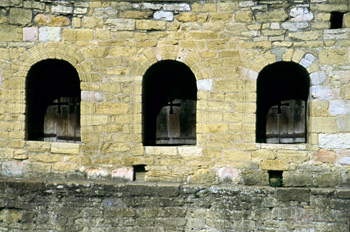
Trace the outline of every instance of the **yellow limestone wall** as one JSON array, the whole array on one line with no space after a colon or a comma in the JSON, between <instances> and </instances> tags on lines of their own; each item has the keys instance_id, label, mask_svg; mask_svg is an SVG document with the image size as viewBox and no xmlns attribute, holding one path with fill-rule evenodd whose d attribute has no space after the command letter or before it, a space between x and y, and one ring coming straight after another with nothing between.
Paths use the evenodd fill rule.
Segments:
<instances>
[{"instance_id":1,"label":"yellow limestone wall","mask_svg":"<svg viewBox=\"0 0 350 232\"><path fill-rule=\"evenodd\" d=\"M207 1L155 1L149 2L129 1L24 1L0 0L0 168L2 177L45 178L95 178L132 180L133 165L146 165L145 181L154 181L188 183L224 183L252 185L269 185L268 169L282 171L284 186L344 186L350 183L350 26L350 3L346 0L315 0ZM191 69L197 80L198 93L197 110L197 144L193 146L142 146L142 78L148 68L159 60L176 60L184 63ZM25 82L29 69L36 63L46 59L58 59L67 61L77 70L81 83L82 98L81 105L81 144L31 141L25 141ZM261 144L255 142L256 81L259 73L264 67L279 61L292 61L306 68L310 76L311 84L308 105L308 141L304 144ZM330 18L333 11L344 12L342 29L330 29Z\"/></svg>"}]
</instances>

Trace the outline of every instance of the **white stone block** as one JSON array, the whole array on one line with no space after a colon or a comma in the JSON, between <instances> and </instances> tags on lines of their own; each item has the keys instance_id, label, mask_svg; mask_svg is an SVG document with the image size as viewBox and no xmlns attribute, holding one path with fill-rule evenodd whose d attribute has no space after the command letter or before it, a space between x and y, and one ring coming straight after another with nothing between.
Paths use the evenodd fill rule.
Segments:
<instances>
[{"instance_id":1,"label":"white stone block","mask_svg":"<svg viewBox=\"0 0 350 232\"><path fill-rule=\"evenodd\" d=\"M111 175L112 178L121 178L129 181L133 181L134 173L133 168L129 167L123 167L112 170Z\"/></svg>"},{"instance_id":2,"label":"white stone block","mask_svg":"<svg viewBox=\"0 0 350 232\"><path fill-rule=\"evenodd\" d=\"M179 4L164 4L163 9L163 10L167 11L182 12L186 11L190 11L190 8L189 4L183 3Z\"/></svg>"},{"instance_id":3,"label":"white stone block","mask_svg":"<svg viewBox=\"0 0 350 232\"><path fill-rule=\"evenodd\" d=\"M212 85L213 81L212 79L204 79L202 80L197 80L197 89L200 90L210 90L212 89Z\"/></svg>"},{"instance_id":4,"label":"white stone block","mask_svg":"<svg viewBox=\"0 0 350 232\"><path fill-rule=\"evenodd\" d=\"M330 101L329 106L329 111L330 115L342 115L346 114L350 112L350 101L334 100L335 101Z\"/></svg>"},{"instance_id":5,"label":"white stone block","mask_svg":"<svg viewBox=\"0 0 350 232\"><path fill-rule=\"evenodd\" d=\"M55 6L54 4L51 9L52 14L53 13L64 14L71 14L73 12L73 8L69 6L57 5Z\"/></svg>"},{"instance_id":6,"label":"white stone block","mask_svg":"<svg viewBox=\"0 0 350 232\"><path fill-rule=\"evenodd\" d=\"M338 162L339 164L346 165L350 165L350 157L345 157L341 158Z\"/></svg>"},{"instance_id":7,"label":"white stone block","mask_svg":"<svg viewBox=\"0 0 350 232\"><path fill-rule=\"evenodd\" d=\"M311 90L311 98L313 99L328 100L337 99L340 94L339 91L339 89L332 89L327 86L312 86L310 92Z\"/></svg>"},{"instance_id":8,"label":"white stone block","mask_svg":"<svg viewBox=\"0 0 350 232\"><path fill-rule=\"evenodd\" d=\"M172 21L174 19L173 12L165 11L158 11L156 12L155 12L153 16L155 20L159 20Z\"/></svg>"},{"instance_id":9,"label":"white stone block","mask_svg":"<svg viewBox=\"0 0 350 232\"><path fill-rule=\"evenodd\" d=\"M238 169L227 167L221 167L223 168L219 168L217 174L218 172L218 177L221 182L225 182L238 183L240 179L240 173Z\"/></svg>"},{"instance_id":10,"label":"white stone block","mask_svg":"<svg viewBox=\"0 0 350 232\"><path fill-rule=\"evenodd\" d=\"M298 31L298 30L307 28L309 26L309 22L296 22L286 21L288 22L284 22L281 24L282 28L283 28L290 31Z\"/></svg>"},{"instance_id":11,"label":"white stone block","mask_svg":"<svg viewBox=\"0 0 350 232\"><path fill-rule=\"evenodd\" d=\"M39 41L45 42L50 41L60 41L61 39L61 28L59 27L40 27L39 30Z\"/></svg>"},{"instance_id":12,"label":"white stone block","mask_svg":"<svg viewBox=\"0 0 350 232\"><path fill-rule=\"evenodd\" d=\"M323 83L326 79L326 75L325 72L321 71L316 71L318 72L314 72L310 74L311 84L313 86L319 85Z\"/></svg>"},{"instance_id":13,"label":"white stone block","mask_svg":"<svg viewBox=\"0 0 350 232\"><path fill-rule=\"evenodd\" d=\"M307 21L311 21L313 18L313 14L310 12L309 12L308 8L304 7L295 7L297 8L292 8L289 15L292 17L292 21L302 22Z\"/></svg>"},{"instance_id":14,"label":"white stone block","mask_svg":"<svg viewBox=\"0 0 350 232\"><path fill-rule=\"evenodd\" d=\"M239 6L243 8L244 7L251 7L256 5L257 4L253 1L241 1L239 4Z\"/></svg>"},{"instance_id":15,"label":"white stone block","mask_svg":"<svg viewBox=\"0 0 350 232\"><path fill-rule=\"evenodd\" d=\"M82 91L81 94L81 100L86 101L102 101L104 97L104 95L98 92L94 91Z\"/></svg>"},{"instance_id":16,"label":"white stone block","mask_svg":"<svg viewBox=\"0 0 350 232\"><path fill-rule=\"evenodd\" d=\"M320 148L335 149L349 149L350 147L350 133L341 133L339 134L319 134L318 137L319 146Z\"/></svg>"}]
</instances>

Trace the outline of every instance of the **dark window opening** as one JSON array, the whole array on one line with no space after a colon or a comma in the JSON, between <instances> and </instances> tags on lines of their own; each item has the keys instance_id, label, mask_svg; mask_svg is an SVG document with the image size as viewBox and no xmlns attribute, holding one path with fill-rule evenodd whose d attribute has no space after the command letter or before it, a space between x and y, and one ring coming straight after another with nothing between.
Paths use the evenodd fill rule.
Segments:
<instances>
[{"instance_id":1,"label":"dark window opening","mask_svg":"<svg viewBox=\"0 0 350 232\"><path fill-rule=\"evenodd\" d=\"M43 141L72 142L80 142L80 82L78 74L72 65L67 62L62 60L49 59L41 61L32 66L28 73L26 81L26 140Z\"/></svg>"},{"instance_id":2,"label":"dark window opening","mask_svg":"<svg viewBox=\"0 0 350 232\"><path fill-rule=\"evenodd\" d=\"M146 172L147 172L145 168L147 166L145 165L134 165L133 168L134 172L133 173L133 181L144 181Z\"/></svg>"},{"instance_id":3,"label":"dark window opening","mask_svg":"<svg viewBox=\"0 0 350 232\"><path fill-rule=\"evenodd\" d=\"M331 29L338 29L343 27L343 17L344 13L340 12L331 12L331 19L330 17L331 25Z\"/></svg>"},{"instance_id":4,"label":"dark window opening","mask_svg":"<svg viewBox=\"0 0 350 232\"><path fill-rule=\"evenodd\" d=\"M306 127L306 117L307 101L309 93L310 80L307 71L301 66L292 62L278 62L264 68L259 74L257 82L257 101L256 124L256 142L261 143L305 143L307 134Z\"/></svg>"},{"instance_id":5,"label":"dark window opening","mask_svg":"<svg viewBox=\"0 0 350 232\"><path fill-rule=\"evenodd\" d=\"M272 187L283 187L283 171L270 171L272 170L268 171L269 177L269 185Z\"/></svg>"},{"instance_id":6,"label":"dark window opening","mask_svg":"<svg viewBox=\"0 0 350 232\"><path fill-rule=\"evenodd\" d=\"M197 89L195 76L189 68L183 63L169 60L165 60L152 65L145 74L143 80L142 102L143 128L143 144L146 145L191 145L196 144L196 109Z\"/></svg>"}]
</instances>

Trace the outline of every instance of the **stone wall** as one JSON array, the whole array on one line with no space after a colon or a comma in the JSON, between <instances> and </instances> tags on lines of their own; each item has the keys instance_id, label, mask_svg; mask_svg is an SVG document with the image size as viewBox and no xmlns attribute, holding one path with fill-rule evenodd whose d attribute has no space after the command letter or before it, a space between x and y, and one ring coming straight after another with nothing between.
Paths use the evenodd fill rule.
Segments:
<instances>
[{"instance_id":1,"label":"stone wall","mask_svg":"<svg viewBox=\"0 0 350 232\"><path fill-rule=\"evenodd\" d=\"M350 187L350 123L349 119L350 79L349 45L350 41L350 5L348 0L208 1L155 1L151 2L129 1L30 1L0 0L0 172L2 176L19 178L118 179L133 180L134 165L146 165L144 180L149 182L208 183L231 183L235 185L269 185L268 171L283 171L283 186L340 187ZM142 78L148 68L160 60L176 60L187 65L195 75L198 89L197 112L197 144L193 146L142 146ZM77 71L81 82L81 144L27 141L25 137L26 89L25 81L31 67L38 62L47 59L67 60ZM266 66L280 61L293 62L305 68L311 80L310 93L308 101L307 142L302 144L267 144L255 142L256 104L256 84L259 73ZM339 12L344 15L341 29L330 29L332 12Z\"/></svg>"},{"instance_id":2,"label":"stone wall","mask_svg":"<svg viewBox=\"0 0 350 232\"><path fill-rule=\"evenodd\" d=\"M211 187L187 185L113 184L93 182L51 182L29 181L11 181L1 180L0 185L0 231L7 231L104 231L219 231L324 231L345 232L349 231L350 200L350 191L341 189L299 188L245 187L229 187L219 186Z\"/></svg>"}]
</instances>

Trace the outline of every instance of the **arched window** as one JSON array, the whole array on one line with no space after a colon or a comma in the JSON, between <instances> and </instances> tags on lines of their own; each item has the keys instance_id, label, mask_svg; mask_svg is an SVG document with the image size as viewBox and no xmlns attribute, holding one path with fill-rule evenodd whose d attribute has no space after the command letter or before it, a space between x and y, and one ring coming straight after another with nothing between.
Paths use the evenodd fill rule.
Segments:
<instances>
[{"instance_id":1,"label":"arched window","mask_svg":"<svg viewBox=\"0 0 350 232\"><path fill-rule=\"evenodd\" d=\"M39 62L32 66L28 73L26 80L26 140L47 141L74 142L80 142L80 82L78 74L73 66L66 61L53 59L47 59Z\"/></svg>"},{"instance_id":2,"label":"arched window","mask_svg":"<svg viewBox=\"0 0 350 232\"><path fill-rule=\"evenodd\" d=\"M256 142L263 143L302 143L306 142L307 131L306 128L306 117L307 101L309 93L310 80L306 69L298 64L291 62L279 62L266 66L259 74L257 82L257 101L256 124Z\"/></svg>"},{"instance_id":3,"label":"arched window","mask_svg":"<svg viewBox=\"0 0 350 232\"><path fill-rule=\"evenodd\" d=\"M168 60L158 62L150 67L146 72L143 78L142 105L143 122L143 145L185 145L196 144L196 109L197 89L195 76L189 68L184 63Z\"/></svg>"}]
</instances>

